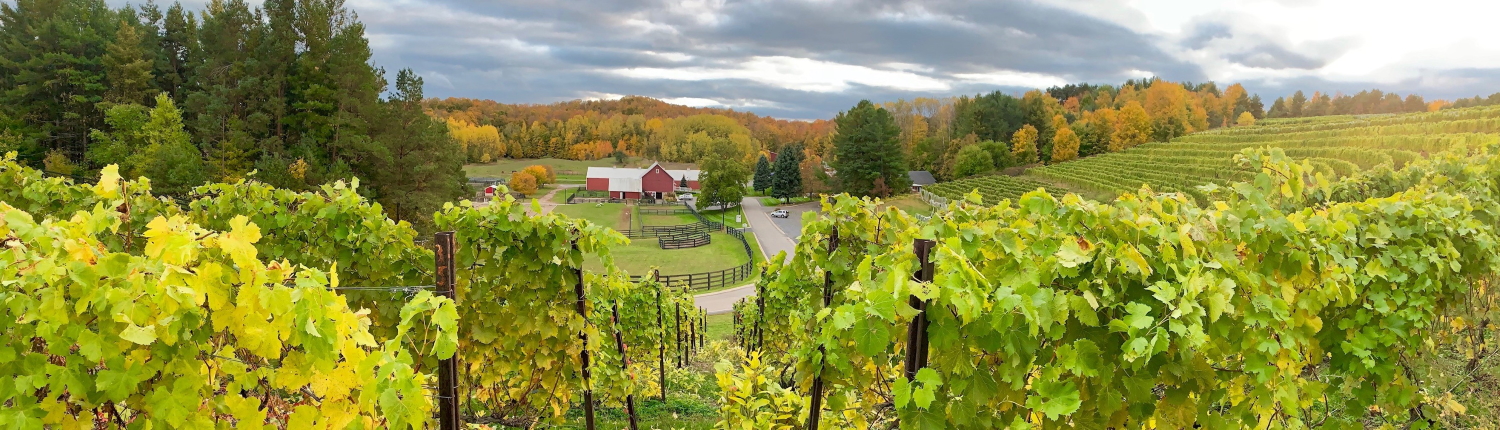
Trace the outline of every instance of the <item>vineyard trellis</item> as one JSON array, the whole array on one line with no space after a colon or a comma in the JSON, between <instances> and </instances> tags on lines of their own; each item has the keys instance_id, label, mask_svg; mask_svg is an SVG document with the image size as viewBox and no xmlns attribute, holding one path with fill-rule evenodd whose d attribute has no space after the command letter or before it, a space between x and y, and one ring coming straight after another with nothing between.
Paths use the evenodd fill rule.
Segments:
<instances>
[{"instance_id":1,"label":"vineyard trellis","mask_svg":"<svg viewBox=\"0 0 1500 430\"><path fill-rule=\"evenodd\" d=\"M0 161L0 239L0 258L71 259L83 254L49 254L30 246L54 242L36 235L65 234L117 255L134 254L129 267L137 273L163 273L161 263L195 268L193 285L214 286L205 279L244 279L209 295L210 308L184 307L176 311L219 313L226 293L239 296L223 312L272 312L266 321L231 324L219 316L196 318L219 328L211 340L240 348L181 356L214 369L231 364L262 375L260 383L294 388L303 383L321 399L270 404L237 396L205 394L193 397L232 414L187 417L191 419L259 420L269 416L321 419L347 415L396 427L448 426L457 422L523 424L560 419L574 392L597 391L601 402L614 402L658 388L637 382L629 375L650 373L657 360L622 355L617 348L601 347L592 332L616 330L620 340L644 346L635 350L650 354L662 340L650 327L662 327L648 305L658 300L691 306L691 297L652 281L633 283L611 268L597 274L580 271L585 252L602 256L608 264L607 247L624 241L609 229L558 216L532 215L511 198L483 208L450 205L435 217L441 232L433 241L418 238L408 224L393 222L355 192L357 184L330 184L313 193L281 190L253 182L207 185L177 200L153 196L145 182L124 181L107 168L97 184L81 185L20 166L11 156ZM168 339L167 327L137 316L129 331L92 319L90 332L129 338L165 353L145 336ZM592 366L592 379L580 379L581 357L565 358L584 338L593 339L582 346L594 363L624 363L620 366ZM55 280L32 283L25 265L1 264L0 278L23 277L26 288L51 288ZM507 382L513 368L540 376L543 367L551 384L535 387ZM256 335L265 329L303 334L280 335L290 352L275 349ZM674 324L701 327L702 311L692 308ZM203 339L179 337L174 350L189 354ZM11 333L42 320L12 319L0 332ZM151 409L124 411L127 420L156 420ZM582 308L587 314L534 312L535 307ZM0 363L0 374L49 374ZM62 386L51 389L59 401L84 402ZM291 301L262 309L251 294ZM632 310L619 316L591 310L622 305ZM270 393L249 382L233 382L247 393ZM70 224L59 217L87 223L85 229L58 230ZM141 383L119 388L152 391L159 383ZM528 300L515 293L522 284L536 299ZM81 358L68 361L84 367L101 361ZM399 404L379 400L374 393L402 400ZM355 383L354 388L336 389L338 381ZM239 372L220 373L215 378L238 378ZM174 378L181 389L193 378ZM546 408L514 409L529 402ZM579 303L576 292L586 290L587 300ZM128 289L158 285L130 283ZM507 401L481 406L504 395ZM547 264L535 256L551 253ZM40 405L13 404L21 410ZM512 366L490 365L504 359ZM568 298L548 296L566 291ZM70 338L57 344L78 344Z\"/></svg>"}]
</instances>

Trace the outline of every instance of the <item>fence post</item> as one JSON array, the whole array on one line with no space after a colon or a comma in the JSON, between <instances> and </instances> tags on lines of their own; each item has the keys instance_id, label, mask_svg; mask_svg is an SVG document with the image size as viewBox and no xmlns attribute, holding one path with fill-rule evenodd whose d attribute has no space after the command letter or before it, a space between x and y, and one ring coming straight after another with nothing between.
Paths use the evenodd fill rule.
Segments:
<instances>
[{"instance_id":1,"label":"fence post","mask_svg":"<svg viewBox=\"0 0 1500 430\"><path fill-rule=\"evenodd\" d=\"M620 328L620 322L618 308L618 300L612 306L612 320L615 326L614 335L616 342L618 351L621 356L622 369L626 372L632 382L635 380L635 375L630 372L630 361ZM630 430L638 430L638 421L633 392L627 392L626 401L626 407L629 420Z\"/></svg>"},{"instance_id":2,"label":"fence post","mask_svg":"<svg viewBox=\"0 0 1500 430\"><path fill-rule=\"evenodd\" d=\"M595 414L592 389L590 379L590 354L588 348L588 341L587 328L579 333L579 337L583 344L580 354L584 384L583 398L586 430L595 430ZM581 318L583 318L585 327L588 323L588 318L583 269L579 267L574 269L576 280L575 288L576 298L576 309ZM579 249L575 239L572 244L574 252Z\"/></svg>"},{"instance_id":3,"label":"fence post","mask_svg":"<svg viewBox=\"0 0 1500 430\"><path fill-rule=\"evenodd\" d=\"M700 319L700 351L702 348L706 348L707 334L707 320L708 314L706 309L702 309Z\"/></svg>"},{"instance_id":4,"label":"fence post","mask_svg":"<svg viewBox=\"0 0 1500 430\"><path fill-rule=\"evenodd\" d=\"M820 422L824 383L822 374L824 362L826 358L826 347L819 345L819 365L813 381L809 414L808 429L817 430ZM831 271L825 270L825 279L823 291L823 309L831 305L833 281ZM830 255L838 249L838 230L836 225L832 228L828 247Z\"/></svg>"},{"instance_id":5,"label":"fence post","mask_svg":"<svg viewBox=\"0 0 1500 430\"><path fill-rule=\"evenodd\" d=\"M658 321L658 325L661 330L661 337L658 343L659 373L659 384L661 400L665 403L667 390L665 371L665 343L667 332L666 326L664 323L664 314L661 301L662 297L663 286L660 282L660 277L659 270L653 270L653 279L656 283L656 304Z\"/></svg>"},{"instance_id":6,"label":"fence post","mask_svg":"<svg viewBox=\"0 0 1500 430\"><path fill-rule=\"evenodd\" d=\"M441 430L458 430L462 426L458 408L457 369L457 351L453 356L439 361L438 375L439 383L439 426ZM455 239L454 232L437 232L434 237L435 254L435 288L438 294L456 302L456 283L454 257L455 247Z\"/></svg>"}]
</instances>

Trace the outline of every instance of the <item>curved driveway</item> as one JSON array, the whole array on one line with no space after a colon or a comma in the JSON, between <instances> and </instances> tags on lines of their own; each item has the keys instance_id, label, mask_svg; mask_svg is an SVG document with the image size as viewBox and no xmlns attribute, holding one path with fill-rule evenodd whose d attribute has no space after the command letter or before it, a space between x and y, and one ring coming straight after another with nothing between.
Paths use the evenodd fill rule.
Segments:
<instances>
[{"instance_id":1,"label":"curved driveway","mask_svg":"<svg viewBox=\"0 0 1500 430\"><path fill-rule=\"evenodd\" d=\"M796 209L788 219L773 221L769 214L774 209L761 205L758 197L747 197L742 200L743 211L748 224L755 236L763 254L767 260L781 252L786 251L788 258L794 251L796 232L787 232L779 224L784 224L791 229L800 225L800 212L809 208ZM752 284L717 292L703 294L695 296L695 302L698 306L707 310L709 314L719 314L731 312L734 303L743 298L754 296L756 287Z\"/></svg>"}]
</instances>

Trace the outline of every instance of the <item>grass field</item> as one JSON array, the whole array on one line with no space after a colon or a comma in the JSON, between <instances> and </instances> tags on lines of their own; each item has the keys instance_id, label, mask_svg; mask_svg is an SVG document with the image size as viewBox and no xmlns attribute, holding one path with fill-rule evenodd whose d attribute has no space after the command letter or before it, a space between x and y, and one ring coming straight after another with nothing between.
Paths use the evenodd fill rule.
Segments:
<instances>
[{"instance_id":1,"label":"grass field","mask_svg":"<svg viewBox=\"0 0 1500 430\"><path fill-rule=\"evenodd\" d=\"M932 206L921 200L917 194L909 194L882 200L882 208L887 207L894 207L911 214L917 215L930 216L934 210Z\"/></svg>"},{"instance_id":2,"label":"grass field","mask_svg":"<svg viewBox=\"0 0 1500 430\"><path fill-rule=\"evenodd\" d=\"M649 273L652 267L659 267L663 274L684 274L709 272L732 268L747 261L741 243L732 236L722 233L713 233L710 245L694 248L666 250L660 249L656 239L633 239L630 244L613 250L616 266L634 275L641 275ZM599 270L603 267L599 261L590 261L585 266L586 270Z\"/></svg>"},{"instance_id":3,"label":"grass field","mask_svg":"<svg viewBox=\"0 0 1500 430\"><path fill-rule=\"evenodd\" d=\"M625 230L630 229L624 216L626 205L621 203L602 203L598 204L570 204L558 205L553 211L560 214L583 219L618 230Z\"/></svg>"},{"instance_id":4,"label":"grass field","mask_svg":"<svg viewBox=\"0 0 1500 430\"><path fill-rule=\"evenodd\" d=\"M726 314L709 315L707 321L707 326L706 335L709 340L722 340L729 341L733 335L733 323L734 313L724 313Z\"/></svg>"},{"instance_id":5,"label":"grass field","mask_svg":"<svg viewBox=\"0 0 1500 430\"><path fill-rule=\"evenodd\" d=\"M491 177L504 179L509 178L512 172L521 170L532 165L550 165L556 170L558 183L584 183L585 175L588 167L647 167L654 161L637 158L631 158L623 165L616 166L614 158L588 161L543 158L541 159L505 159L494 163L484 164L474 164L463 166L467 177ZM662 162L663 166L669 169L692 169L697 167L691 163L674 163Z\"/></svg>"}]
</instances>

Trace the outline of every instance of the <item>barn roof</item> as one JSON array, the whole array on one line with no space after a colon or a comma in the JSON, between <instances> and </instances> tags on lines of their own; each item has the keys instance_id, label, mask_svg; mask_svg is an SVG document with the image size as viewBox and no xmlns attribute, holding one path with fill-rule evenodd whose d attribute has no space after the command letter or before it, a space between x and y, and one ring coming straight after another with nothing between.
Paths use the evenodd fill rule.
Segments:
<instances>
[{"instance_id":1,"label":"barn roof","mask_svg":"<svg viewBox=\"0 0 1500 430\"><path fill-rule=\"evenodd\" d=\"M931 173L926 171L908 171L908 177L913 185L922 186L935 184L937 182Z\"/></svg>"}]
</instances>

